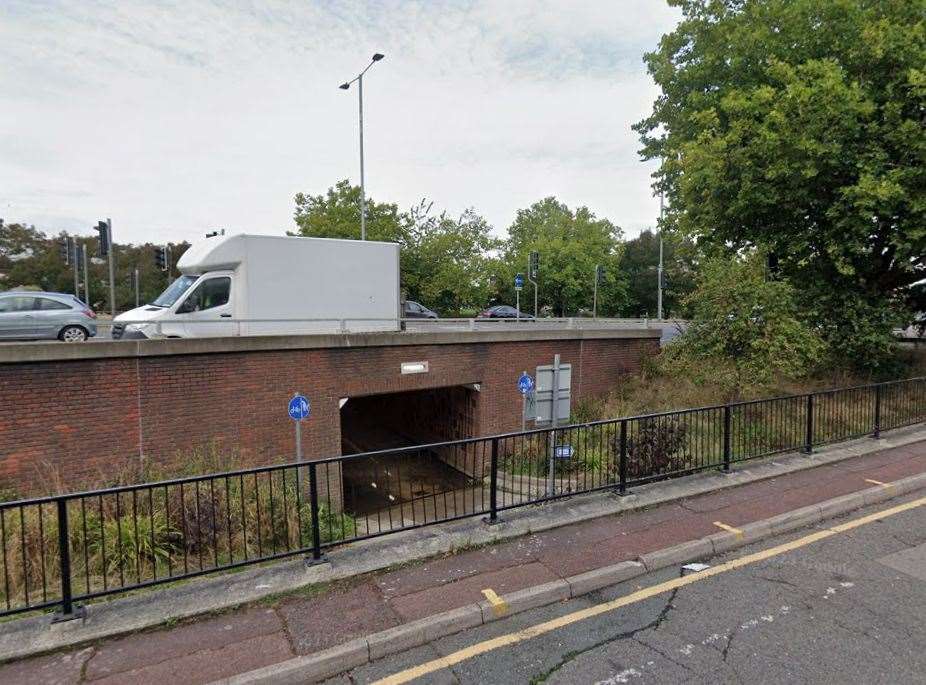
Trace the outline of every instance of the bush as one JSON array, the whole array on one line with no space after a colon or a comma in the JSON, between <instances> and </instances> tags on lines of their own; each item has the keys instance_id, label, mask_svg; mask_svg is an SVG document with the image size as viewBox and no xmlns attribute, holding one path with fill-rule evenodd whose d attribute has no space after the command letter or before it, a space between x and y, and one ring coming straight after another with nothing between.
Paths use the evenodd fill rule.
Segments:
<instances>
[{"instance_id":1,"label":"bush","mask_svg":"<svg viewBox=\"0 0 926 685\"><path fill-rule=\"evenodd\" d=\"M801 319L793 289L787 282L767 280L763 254L755 253L743 258L709 260L702 268L695 291L684 301L691 314L688 332L667 348L660 361L662 372L703 381L719 382L735 393L738 389L766 385L782 378L803 378L816 368L823 358L825 346L818 332Z\"/></svg>"}]
</instances>

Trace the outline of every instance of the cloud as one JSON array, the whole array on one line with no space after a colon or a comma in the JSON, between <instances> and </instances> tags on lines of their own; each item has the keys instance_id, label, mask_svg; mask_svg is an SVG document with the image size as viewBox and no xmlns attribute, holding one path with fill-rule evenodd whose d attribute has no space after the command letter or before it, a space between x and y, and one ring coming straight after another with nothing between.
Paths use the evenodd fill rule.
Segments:
<instances>
[{"instance_id":1,"label":"cloud","mask_svg":"<svg viewBox=\"0 0 926 685\"><path fill-rule=\"evenodd\" d=\"M613 2L265 2L261 3L188 1L168 3L8 0L0 6L0 131L0 217L37 223L50 232L112 216L118 240L147 241L194 239L214 228L276 233L292 227L293 195L299 191L321 193L341 177L359 181L356 88L344 92L336 86L356 73L375 50L388 55L364 79L367 190L374 198L409 205L426 196L453 213L472 205L502 233L518 209L551 193L571 205L584 204L633 232L652 222L659 207L649 189L651 166L638 162L636 137L628 127L645 115L656 93L641 58L677 20L676 12L652 0Z\"/></svg>"}]
</instances>

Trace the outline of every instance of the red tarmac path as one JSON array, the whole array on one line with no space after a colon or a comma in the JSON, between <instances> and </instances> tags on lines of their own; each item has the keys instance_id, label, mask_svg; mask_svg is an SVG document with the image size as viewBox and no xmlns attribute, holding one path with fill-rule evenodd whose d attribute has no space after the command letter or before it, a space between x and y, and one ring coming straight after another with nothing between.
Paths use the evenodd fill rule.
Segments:
<instances>
[{"instance_id":1,"label":"red tarmac path","mask_svg":"<svg viewBox=\"0 0 926 685\"><path fill-rule=\"evenodd\" d=\"M289 596L270 604L248 607L176 626L107 640L95 645L0 666L0 683L149 683L177 685L203 683L317 651L415 619L483 600L482 590L489 587L499 595L638 557L642 554L719 532L715 520L734 527L873 486L866 479L886 482L926 472L926 442L919 442L655 507L587 521L369 576L308 596Z\"/></svg>"}]
</instances>

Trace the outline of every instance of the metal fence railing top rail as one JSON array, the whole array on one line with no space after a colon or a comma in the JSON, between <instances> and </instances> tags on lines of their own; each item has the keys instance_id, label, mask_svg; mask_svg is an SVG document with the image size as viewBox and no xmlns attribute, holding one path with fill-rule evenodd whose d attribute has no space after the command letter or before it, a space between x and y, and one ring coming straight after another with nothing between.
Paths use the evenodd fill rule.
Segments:
<instances>
[{"instance_id":1,"label":"metal fence railing top rail","mask_svg":"<svg viewBox=\"0 0 926 685\"><path fill-rule=\"evenodd\" d=\"M75 616L81 601L204 574L299 555L317 561L324 550L340 544L479 515L495 520L504 510L603 489L625 492L636 485L710 469L729 470L735 463L789 451L809 451L818 446L926 421L926 378L913 379L597 421L320 459L308 462L280 464L0 503L0 616L59 607L62 618Z\"/></svg>"}]
</instances>

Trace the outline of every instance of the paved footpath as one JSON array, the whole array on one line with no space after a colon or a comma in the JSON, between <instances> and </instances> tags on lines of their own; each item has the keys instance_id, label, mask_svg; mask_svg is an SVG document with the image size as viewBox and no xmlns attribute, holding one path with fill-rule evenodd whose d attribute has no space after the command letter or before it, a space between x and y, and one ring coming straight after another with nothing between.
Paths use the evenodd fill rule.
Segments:
<instances>
[{"instance_id":1,"label":"paved footpath","mask_svg":"<svg viewBox=\"0 0 926 685\"><path fill-rule=\"evenodd\" d=\"M108 640L89 646L0 666L0 683L151 683L177 685L203 683L314 652L415 619L483 600L483 589L507 593L637 557L642 554L719 532L716 522L735 527L871 487L872 481L886 482L926 472L926 442L920 442L654 507L586 521L322 588L307 588L304 592L179 625Z\"/></svg>"}]
</instances>

